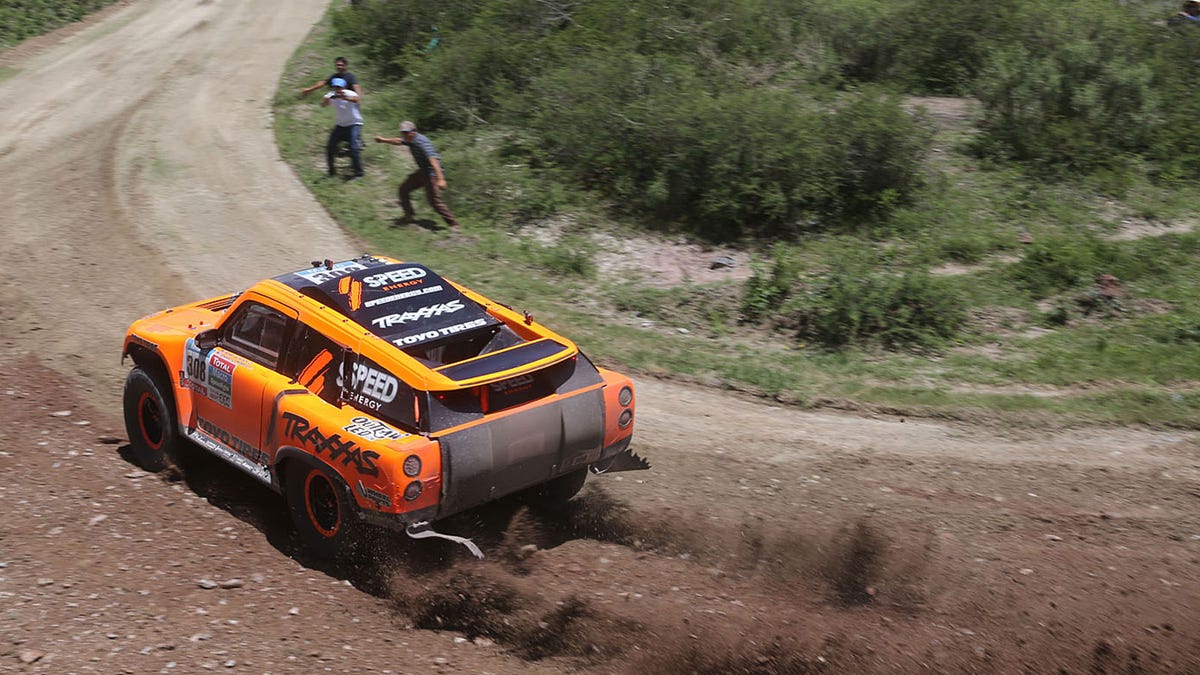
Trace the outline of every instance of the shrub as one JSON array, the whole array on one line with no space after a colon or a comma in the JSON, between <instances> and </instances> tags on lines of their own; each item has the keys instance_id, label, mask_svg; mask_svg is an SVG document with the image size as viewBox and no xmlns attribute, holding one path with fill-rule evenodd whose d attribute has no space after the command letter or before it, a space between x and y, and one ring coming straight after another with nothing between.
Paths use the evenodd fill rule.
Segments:
<instances>
[{"instance_id":1,"label":"shrub","mask_svg":"<svg viewBox=\"0 0 1200 675\"><path fill-rule=\"evenodd\" d=\"M360 45L377 73L386 79L398 79L407 74L411 62L422 55L435 37L467 28L482 4L480 0L448 0L437 3L421 2L417 0L360 0L333 12L333 29L339 38L349 44Z\"/></svg>"},{"instance_id":2,"label":"shrub","mask_svg":"<svg viewBox=\"0 0 1200 675\"><path fill-rule=\"evenodd\" d=\"M1200 317L1195 314L1180 313L1166 316L1153 324L1151 336L1158 342L1168 344L1189 345L1200 345Z\"/></svg>"},{"instance_id":3,"label":"shrub","mask_svg":"<svg viewBox=\"0 0 1200 675\"><path fill-rule=\"evenodd\" d=\"M1122 154L1146 151L1160 108L1149 61L1149 40L1144 28L1120 8L1070 3L1078 12L1056 5L1026 5L1020 21L1024 40L996 50L975 84L983 109L982 134L975 148L983 154L1001 154L1025 162L1033 162L1050 171L1066 170L1082 174L1121 160Z\"/></svg>"},{"instance_id":4,"label":"shrub","mask_svg":"<svg viewBox=\"0 0 1200 675\"><path fill-rule=\"evenodd\" d=\"M1116 269L1124 257L1118 245L1100 239L1088 232L1072 236L1068 235L1048 236L1036 240L1010 269L1012 279L1035 297L1041 298L1092 283L1098 275Z\"/></svg>"},{"instance_id":5,"label":"shrub","mask_svg":"<svg viewBox=\"0 0 1200 675\"><path fill-rule=\"evenodd\" d=\"M1163 120L1154 128L1149 155L1158 163L1157 177L1167 183L1191 182L1200 172L1200 135L1195 134L1195 121L1200 118L1200 97L1196 94L1200 83L1197 65L1200 61L1200 39L1195 26L1181 25L1168 30L1164 40L1157 43L1158 48L1154 62L1155 84L1163 99L1172 103L1163 109Z\"/></svg>"},{"instance_id":6,"label":"shrub","mask_svg":"<svg viewBox=\"0 0 1200 675\"><path fill-rule=\"evenodd\" d=\"M390 75L404 74L409 116L425 128L473 128L503 125L533 137L538 159L560 168L580 186L597 192L622 212L653 226L685 228L709 240L791 237L816 226L885 219L917 189L928 135L895 99L874 88L837 93L821 86L771 82L775 73L795 72L796 51L813 43L805 23L810 6L773 0L748 0L731 5L716 0L680 5L629 5L613 0L576 3L535 0L453 0L433 6L398 0L361 2L335 12L334 27L343 38L357 44ZM441 41L436 49L420 51L435 25Z\"/></svg>"},{"instance_id":7,"label":"shrub","mask_svg":"<svg viewBox=\"0 0 1200 675\"><path fill-rule=\"evenodd\" d=\"M898 273L878 266L878 261L863 249L841 249L828 254L829 268L818 273L800 276L800 265L792 251L776 245L769 264L755 263L754 272L746 282L742 299L742 311L745 318L760 319L778 312L780 324L792 325L800 339L828 348L875 344L894 350L901 348L927 348L940 346L957 335L966 321L966 310L952 282L917 270Z\"/></svg>"},{"instance_id":8,"label":"shrub","mask_svg":"<svg viewBox=\"0 0 1200 675\"><path fill-rule=\"evenodd\" d=\"M985 17L981 15L979 3L973 0L915 0L892 2L873 0L843 1L822 6L821 29L833 42L843 64L843 71L849 78L861 81L894 82L914 92L960 95L968 92L992 50L1008 41L1017 41L1011 24L1018 0L999 0L988 5Z\"/></svg>"},{"instance_id":9,"label":"shrub","mask_svg":"<svg viewBox=\"0 0 1200 675\"><path fill-rule=\"evenodd\" d=\"M31 37L43 34L62 26L82 19L86 16L112 3L115 0L20 0L0 4L0 49L5 49Z\"/></svg>"},{"instance_id":10,"label":"shrub","mask_svg":"<svg viewBox=\"0 0 1200 675\"><path fill-rule=\"evenodd\" d=\"M803 289L784 305L782 312L797 324L797 337L831 349L876 343L888 349L917 348L936 348L957 336L966 320L964 305L952 283L922 271L894 272L876 267L867 255L860 252L836 253L827 271L810 277L803 285Z\"/></svg>"},{"instance_id":11,"label":"shrub","mask_svg":"<svg viewBox=\"0 0 1200 675\"><path fill-rule=\"evenodd\" d=\"M741 311L743 318L752 321L757 321L774 312L789 296L800 275L800 266L794 253L784 245L776 245L771 251L769 263L756 258L752 263L752 273L745 283L742 296Z\"/></svg>"},{"instance_id":12,"label":"shrub","mask_svg":"<svg viewBox=\"0 0 1200 675\"><path fill-rule=\"evenodd\" d=\"M521 121L544 140L549 159L613 201L619 210L648 222L685 224L690 231L712 241L732 241L743 237L790 238L815 228L817 220L832 224L886 217L893 208L908 201L920 183L920 166L930 135L893 99L874 89L838 96L831 114L817 104L833 96L817 88L805 93L766 88L706 92L704 79L684 59L599 53L554 69L537 78L525 96L511 99L506 118Z\"/></svg>"}]
</instances>

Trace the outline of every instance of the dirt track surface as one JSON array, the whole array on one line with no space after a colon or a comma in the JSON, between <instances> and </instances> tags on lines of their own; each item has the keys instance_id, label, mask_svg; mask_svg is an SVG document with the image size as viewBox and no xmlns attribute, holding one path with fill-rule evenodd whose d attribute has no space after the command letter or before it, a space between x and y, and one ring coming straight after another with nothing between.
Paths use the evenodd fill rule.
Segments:
<instances>
[{"instance_id":1,"label":"dirt track surface","mask_svg":"<svg viewBox=\"0 0 1200 675\"><path fill-rule=\"evenodd\" d=\"M1 233L7 254L0 273L0 669L6 672L616 672L1200 672L1200 447L1194 433L1133 429L1017 429L807 412L701 388L640 379L636 450L655 464L652 471L597 478L562 514L535 514L504 503L445 525L475 538L490 555L480 564L451 544L382 542L338 565L319 564L297 548L280 500L228 467L195 453L179 481L143 473L128 458L120 416L119 339L130 320L161 307L231 289L307 260L360 253L279 161L270 134L269 103L281 65L324 8L324 2L199 0L185 3L142 0L17 65L22 70L0 84Z\"/></svg>"}]
</instances>

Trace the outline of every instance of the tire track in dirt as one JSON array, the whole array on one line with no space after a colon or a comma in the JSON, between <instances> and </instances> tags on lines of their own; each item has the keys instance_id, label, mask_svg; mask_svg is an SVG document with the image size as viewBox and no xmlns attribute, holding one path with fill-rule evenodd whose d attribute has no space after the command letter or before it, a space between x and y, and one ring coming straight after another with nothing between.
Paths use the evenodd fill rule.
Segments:
<instances>
[{"instance_id":1,"label":"tire track in dirt","mask_svg":"<svg viewBox=\"0 0 1200 675\"><path fill-rule=\"evenodd\" d=\"M159 668L169 659L197 666L217 652L193 636L213 632L238 659L274 669L313 671L349 652L365 668L518 672L574 668L551 658L559 653L609 672L649 655L626 672L911 671L995 671L1086 667L1090 660L1175 664L1177 671L1198 663L1195 559L1200 541L1195 434L1142 429L1025 430L1020 434L967 425L811 413L706 389L640 379L636 449L656 465L652 472L604 477L557 519L497 511L458 530L485 539L496 560L478 564L452 545L409 547L366 566L302 568L277 500L213 458L181 486L148 481L112 452L97 450L88 433L49 413L69 398L18 353L37 352L114 418L124 372L117 361L120 335L131 319L170 304L240 287L291 262L359 253L279 159L270 134L270 100L281 65L324 8L324 1L142 0L25 63L0 89L0 151L0 237L8 254L0 270L0 408L0 490L19 506L0 534L16 563L5 573L19 591L14 644L49 645L48 669L103 656L110 670ZM240 577L261 601L221 603L195 582L218 574ZM527 661L433 630L407 631L393 624L393 611L421 626L495 637ZM136 588L144 568L162 583L104 615L111 598ZM100 631L78 637L51 629L79 621L87 611L99 612ZM116 560L127 567L114 582L97 571ZM92 509L91 521L59 507L66 501ZM147 601L167 619L144 626ZM87 546L88 566L72 566L71 554ZM316 616L327 630L292 627Z\"/></svg>"},{"instance_id":2,"label":"tire track in dirt","mask_svg":"<svg viewBox=\"0 0 1200 675\"><path fill-rule=\"evenodd\" d=\"M123 373L117 361L121 333L131 320L165 306L242 287L257 278L266 260L349 256L358 250L283 166L271 137L269 105L278 73L291 50L326 7L319 1L260 4L147 0L123 8L101 24L77 32L58 46L13 65L20 71L0 84L0 118L13 121L0 131L0 175L6 177L0 231L7 255L0 271L0 348L11 353L36 352L79 384L95 403L117 401Z\"/></svg>"}]
</instances>

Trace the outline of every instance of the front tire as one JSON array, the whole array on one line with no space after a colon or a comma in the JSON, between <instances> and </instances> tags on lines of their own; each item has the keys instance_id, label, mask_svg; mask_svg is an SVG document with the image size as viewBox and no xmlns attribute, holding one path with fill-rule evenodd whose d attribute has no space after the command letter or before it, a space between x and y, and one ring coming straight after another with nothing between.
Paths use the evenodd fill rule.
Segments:
<instances>
[{"instance_id":1,"label":"front tire","mask_svg":"<svg viewBox=\"0 0 1200 675\"><path fill-rule=\"evenodd\" d=\"M286 495L290 515L299 536L305 547L321 558L332 559L355 548L358 527L355 518L352 499L343 480L328 468L312 459L303 458L290 462L286 472Z\"/></svg>"},{"instance_id":2,"label":"front tire","mask_svg":"<svg viewBox=\"0 0 1200 675\"><path fill-rule=\"evenodd\" d=\"M132 369L126 379L123 398L123 405L126 428L134 458L143 469L152 472L157 472L176 465L183 440L179 436L174 402L168 383L162 382L160 378L139 366Z\"/></svg>"}]
</instances>

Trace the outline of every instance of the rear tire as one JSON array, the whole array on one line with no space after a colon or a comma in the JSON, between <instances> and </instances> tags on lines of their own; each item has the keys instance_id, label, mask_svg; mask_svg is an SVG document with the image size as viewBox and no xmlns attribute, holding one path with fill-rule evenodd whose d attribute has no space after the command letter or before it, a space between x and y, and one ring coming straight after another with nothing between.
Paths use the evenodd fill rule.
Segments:
<instances>
[{"instance_id":1,"label":"rear tire","mask_svg":"<svg viewBox=\"0 0 1200 675\"><path fill-rule=\"evenodd\" d=\"M143 469L152 472L158 472L170 467L177 467L180 450L184 441L179 437L175 407L169 384L162 382L160 378L139 366L132 369L126 379L123 398L123 405L126 428L134 458Z\"/></svg>"},{"instance_id":2,"label":"rear tire","mask_svg":"<svg viewBox=\"0 0 1200 675\"><path fill-rule=\"evenodd\" d=\"M524 500L531 506L541 509L554 508L566 503L578 493L583 488L589 470L585 467L557 477L543 484L529 488Z\"/></svg>"},{"instance_id":3,"label":"rear tire","mask_svg":"<svg viewBox=\"0 0 1200 675\"><path fill-rule=\"evenodd\" d=\"M353 500L343 480L328 468L312 459L302 458L290 462L286 471L286 497L292 521L304 546L320 558L331 559L356 548L358 525L355 518Z\"/></svg>"}]
</instances>

